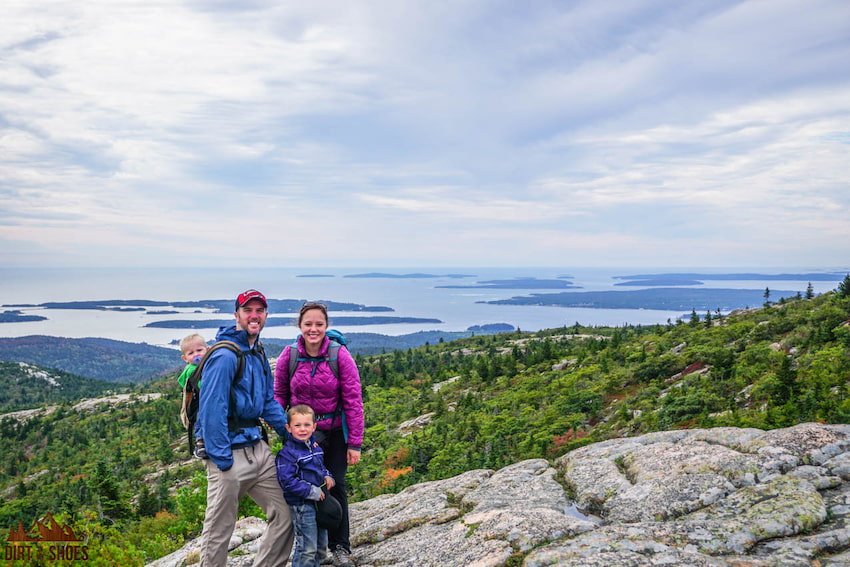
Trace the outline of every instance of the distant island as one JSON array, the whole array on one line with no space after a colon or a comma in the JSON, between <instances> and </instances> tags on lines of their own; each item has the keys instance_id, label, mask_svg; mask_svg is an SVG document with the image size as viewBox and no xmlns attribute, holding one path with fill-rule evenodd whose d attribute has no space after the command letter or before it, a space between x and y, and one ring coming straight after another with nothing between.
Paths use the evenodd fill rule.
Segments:
<instances>
[{"instance_id":1,"label":"distant island","mask_svg":"<svg viewBox=\"0 0 850 567\"><path fill-rule=\"evenodd\" d=\"M467 331L474 332L493 333L491 334L511 332L515 331L516 329L513 325L504 323L491 323L493 324L476 325L468 327Z\"/></svg>"},{"instance_id":2,"label":"distant island","mask_svg":"<svg viewBox=\"0 0 850 567\"><path fill-rule=\"evenodd\" d=\"M46 320L46 317L38 315L24 315L20 310L8 311L0 312L0 323L30 322Z\"/></svg>"},{"instance_id":3,"label":"distant island","mask_svg":"<svg viewBox=\"0 0 850 567\"><path fill-rule=\"evenodd\" d=\"M305 274L303 275L296 275L296 277L301 278L331 278L336 276L329 274Z\"/></svg>"},{"instance_id":4,"label":"distant island","mask_svg":"<svg viewBox=\"0 0 850 567\"><path fill-rule=\"evenodd\" d=\"M681 278L675 277L668 278L664 276L660 276L656 278L639 279L626 281L613 284L615 286L632 286L655 287L678 286L687 286L704 285L704 281L698 280L693 280L682 277Z\"/></svg>"},{"instance_id":5,"label":"distant island","mask_svg":"<svg viewBox=\"0 0 850 567\"><path fill-rule=\"evenodd\" d=\"M628 281L613 284L617 286L644 286L648 287L669 286L682 286L703 285L703 281L748 281L752 280L781 281L842 281L844 273L829 273L819 272L816 273L786 274L732 273L711 274L695 273L672 273L619 276L613 276L613 279L628 280Z\"/></svg>"},{"instance_id":6,"label":"distant island","mask_svg":"<svg viewBox=\"0 0 850 567\"><path fill-rule=\"evenodd\" d=\"M177 305L164 301L156 301L136 299L134 300L113 300L91 301L50 302L48 302L33 306L48 309L90 309L105 310L122 307L166 307L170 305Z\"/></svg>"},{"instance_id":7,"label":"distant island","mask_svg":"<svg viewBox=\"0 0 850 567\"><path fill-rule=\"evenodd\" d=\"M675 310L688 311L694 310L701 311L720 309L725 312L740 308L761 306L765 301L764 290L740 289L722 289L654 288L629 291L603 291L567 292L548 294L536 293L529 296L518 296L507 299L487 301L482 303L501 305L531 305L582 308ZM783 297L791 298L800 292L785 290L770 290L770 300L775 302Z\"/></svg>"},{"instance_id":8,"label":"distant island","mask_svg":"<svg viewBox=\"0 0 850 567\"><path fill-rule=\"evenodd\" d=\"M6 305L2 307L23 307L51 309L65 309L127 311L143 311L147 308L160 307L206 309L219 313L234 313L234 300L228 299L188 301L156 301L135 299L137 300L108 300L57 302L48 302L36 305ZM356 303L319 300L332 311L365 312L390 312L394 311L391 307L383 306L368 306ZM305 299L272 299L267 299L269 311L273 313L297 313L306 301ZM148 314L162 314L163 310L150 310Z\"/></svg>"},{"instance_id":9,"label":"distant island","mask_svg":"<svg viewBox=\"0 0 850 567\"><path fill-rule=\"evenodd\" d=\"M539 279L531 277L524 277L505 280L496 280L480 281L475 284L465 285L441 285L435 286L436 288L455 289L581 289L581 286L576 286L571 282L560 279L553 280L549 279Z\"/></svg>"},{"instance_id":10,"label":"distant island","mask_svg":"<svg viewBox=\"0 0 850 567\"><path fill-rule=\"evenodd\" d=\"M372 272L374 273L353 274L342 276L346 278L384 278L407 279L437 278L441 278L445 277L458 279L461 278L469 278L476 277L475 275L461 274L447 274L439 275L423 273L397 274L383 273Z\"/></svg>"},{"instance_id":11,"label":"distant island","mask_svg":"<svg viewBox=\"0 0 850 567\"><path fill-rule=\"evenodd\" d=\"M439 324L443 323L440 319L430 318L379 316L371 317L342 316L338 317L331 317L330 324L340 326L376 325L418 323ZM233 319L213 320L172 320L158 321L147 323L143 327L154 328L197 329L216 328L233 324ZM295 318L277 317L269 317L266 322L265 327L293 326Z\"/></svg>"}]
</instances>

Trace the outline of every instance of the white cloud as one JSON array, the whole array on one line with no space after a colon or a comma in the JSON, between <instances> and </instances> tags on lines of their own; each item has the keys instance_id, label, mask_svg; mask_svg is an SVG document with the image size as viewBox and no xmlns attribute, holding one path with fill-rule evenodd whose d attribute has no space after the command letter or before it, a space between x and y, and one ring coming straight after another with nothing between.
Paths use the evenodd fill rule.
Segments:
<instances>
[{"instance_id":1,"label":"white cloud","mask_svg":"<svg viewBox=\"0 0 850 567\"><path fill-rule=\"evenodd\" d=\"M850 144L850 5L840 0L702 1L683 3L644 0L625 5L585 1L568 5L398 2L285 4L259 1L243 4L129 1L125 2L10 2L0 23L0 233L7 262L26 263L25 249L54 263L105 262L185 263L177 242L209 246L197 262L314 260L318 233L333 244L341 259L370 263L391 258L401 264L561 263L560 257L596 263L664 264L677 258L692 264L694 249L717 261L756 262L769 253L779 265L848 256L847 217L850 200L845 172ZM245 252L243 238L256 242Z\"/></svg>"},{"instance_id":2,"label":"white cloud","mask_svg":"<svg viewBox=\"0 0 850 567\"><path fill-rule=\"evenodd\" d=\"M538 201L523 199L494 198L485 191L471 190L462 187L438 188L406 190L399 196L391 196L363 194L358 197L368 204L404 213L419 213L426 219L431 216L441 219L509 223L524 223L557 219L573 214L556 204L542 204Z\"/></svg>"}]
</instances>

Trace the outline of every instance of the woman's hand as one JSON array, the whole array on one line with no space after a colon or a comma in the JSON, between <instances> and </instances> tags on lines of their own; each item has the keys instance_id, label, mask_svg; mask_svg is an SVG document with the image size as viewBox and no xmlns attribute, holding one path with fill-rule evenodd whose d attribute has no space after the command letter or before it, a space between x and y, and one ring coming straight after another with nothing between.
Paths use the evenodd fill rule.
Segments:
<instances>
[{"instance_id":1,"label":"woman's hand","mask_svg":"<svg viewBox=\"0 0 850 567\"><path fill-rule=\"evenodd\" d=\"M358 449L353 449L349 448L347 451L347 464L350 466L356 465L360 461L361 451Z\"/></svg>"}]
</instances>

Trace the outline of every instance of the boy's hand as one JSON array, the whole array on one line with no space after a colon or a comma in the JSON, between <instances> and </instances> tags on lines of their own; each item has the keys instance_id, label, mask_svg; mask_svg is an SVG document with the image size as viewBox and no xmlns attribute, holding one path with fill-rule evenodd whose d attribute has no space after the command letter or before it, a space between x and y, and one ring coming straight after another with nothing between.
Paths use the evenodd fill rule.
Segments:
<instances>
[{"instance_id":1,"label":"boy's hand","mask_svg":"<svg viewBox=\"0 0 850 567\"><path fill-rule=\"evenodd\" d=\"M335 485L335 480L331 477L325 477L325 486L329 489L333 488Z\"/></svg>"}]
</instances>

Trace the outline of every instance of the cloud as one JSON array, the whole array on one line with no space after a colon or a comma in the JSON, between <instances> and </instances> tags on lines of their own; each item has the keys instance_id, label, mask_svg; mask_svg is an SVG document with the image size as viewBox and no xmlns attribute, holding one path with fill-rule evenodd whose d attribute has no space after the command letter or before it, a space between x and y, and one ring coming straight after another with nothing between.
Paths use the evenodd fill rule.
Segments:
<instances>
[{"instance_id":1,"label":"cloud","mask_svg":"<svg viewBox=\"0 0 850 567\"><path fill-rule=\"evenodd\" d=\"M3 250L29 250L52 263L125 262L183 265L182 248L195 248L194 262L315 262L318 236L334 245L325 262L460 265L483 262L556 265L565 262L693 263L693 249L716 263L773 260L777 266L847 256L850 200L845 172L850 144L850 5L840 0L728 0L679 3L645 0L624 5L586 1L516 6L475 1L452 5L418 2L280 4L276 2L175 2L154 5L140 0L119 3L11 2L0 25L0 237ZM21 264L27 256L0 252L0 260Z\"/></svg>"},{"instance_id":2,"label":"cloud","mask_svg":"<svg viewBox=\"0 0 850 567\"><path fill-rule=\"evenodd\" d=\"M494 198L486 191L469 191L461 187L443 188L408 189L398 196L372 195L368 194L359 195L360 199L373 206L386 208L403 213L409 213L446 220L455 220L509 223L526 223L558 219L572 214L559 206L550 204L543 205L538 201L526 199Z\"/></svg>"}]
</instances>

